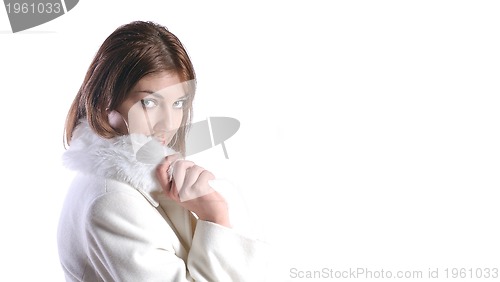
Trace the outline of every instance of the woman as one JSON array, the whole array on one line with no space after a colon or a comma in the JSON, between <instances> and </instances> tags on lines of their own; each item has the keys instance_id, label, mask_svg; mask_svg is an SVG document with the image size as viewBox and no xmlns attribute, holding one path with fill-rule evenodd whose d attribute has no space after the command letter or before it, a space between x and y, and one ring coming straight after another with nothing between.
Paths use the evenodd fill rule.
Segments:
<instances>
[{"instance_id":1,"label":"woman","mask_svg":"<svg viewBox=\"0 0 500 282\"><path fill-rule=\"evenodd\" d=\"M261 248L259 241L245 236L232 229L226 200L210 186L214 174L191 162L183 159L187 130L191 117L195 75L191 62L181 42L164 27L150 22L132 22L117 29L104 41L90 66L83 83L69 111L66 123L66 138L69 148L64 155L64 165L78 172L69 190L60 219L58 234L59 255L67 281L262 281L261 260L257 258Z\"/></svg>"}]
</instances>

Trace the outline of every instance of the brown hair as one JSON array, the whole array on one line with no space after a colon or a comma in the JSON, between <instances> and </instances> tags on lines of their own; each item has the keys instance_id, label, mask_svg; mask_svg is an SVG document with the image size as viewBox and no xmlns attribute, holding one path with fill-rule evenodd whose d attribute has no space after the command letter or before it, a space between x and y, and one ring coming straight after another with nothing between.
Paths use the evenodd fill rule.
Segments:
<instances>
[{"instance_id":1,"label":"brown hair","mask_svg":"<svg viewBox=\"0 0 500 282\"><path fill-rule=\"evenodd\" d=\"M113 129L109 123L108 116L108 110L113 110L125 100L129 92L140 79L149 74L167 71L176 73L182 81L195 80L195 72L187 52L178 38L164 27L152 22L135 21L117 28L103 43L96 54L87 72L84 80L70 108L66 119L65 130L65 143L69 145L75 128L79 123L81 119L86 118L92 130L98 135L104 138L112 138L122 134ZM188 94L181 126L177 132L176 141L173 149L185 155L185 139L192 115L192 103L194 96L194 88Z\"/></svg>"}]
</instances>

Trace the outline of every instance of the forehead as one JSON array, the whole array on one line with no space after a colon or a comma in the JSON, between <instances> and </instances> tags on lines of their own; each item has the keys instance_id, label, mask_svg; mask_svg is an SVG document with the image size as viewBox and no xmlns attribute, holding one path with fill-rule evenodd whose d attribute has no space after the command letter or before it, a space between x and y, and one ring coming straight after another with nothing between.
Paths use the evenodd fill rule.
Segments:
<instances>
[{"instance_id":1,"label":"forehead","mask_svg":"<svg viewBox=\"0 0 500 282\"><path fill-rule=\"evenodd\" d=\"M180 77L176 73L168 72L161 72L147 75L139 80L136 84L132 89L132 92L140 92L144 91L145 92L158 93L165 89L175 88L171 86L179 85L181 82Z\"/></svg>"}]
</instances>

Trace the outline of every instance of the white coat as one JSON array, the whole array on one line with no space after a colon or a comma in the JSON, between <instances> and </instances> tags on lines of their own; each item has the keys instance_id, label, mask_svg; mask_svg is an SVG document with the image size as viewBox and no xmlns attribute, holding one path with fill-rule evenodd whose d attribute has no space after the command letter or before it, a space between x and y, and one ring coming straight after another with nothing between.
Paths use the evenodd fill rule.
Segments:
<instances>
[{"instance_id":1,"label":"white coat","mask_svg":"<svg viewBox=\"0 0 500 282\"><path fill-rule=\"evenodd\" d=\"M156 165L143 163L136 160L128 136L122 136L111 139L99 138L84 120L76 129L70 147L64 154L63 159L66 166L71 169L76 170L77 174L69 189L60 218L58 233L58 244L60 261L67 281L131 281L135 282L152 281L264 281L265 277L258 277L265 273L263 259L263 242L246 236L232 229L213 223L196 219L191 212L183 208L163 195L155 176L154 170Z\"/></svg>"}]
</instances>

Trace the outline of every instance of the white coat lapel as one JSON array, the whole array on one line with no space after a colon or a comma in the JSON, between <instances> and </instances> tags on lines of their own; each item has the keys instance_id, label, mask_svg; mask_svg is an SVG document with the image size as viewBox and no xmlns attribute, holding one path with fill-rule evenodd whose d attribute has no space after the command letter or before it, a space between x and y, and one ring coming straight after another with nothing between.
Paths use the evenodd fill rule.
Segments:
<instances>
[{"instance_id":1,"label":"white coat lapel","mask_svg":"<svg viewBox=\"0 0 500 282\"><path fill-rule=\"evenodd\" d=\"M140 138L130 138L127 136L121 136L110 139L105 139L98 136L92 131L86 121L83 119L74 132L70 147L63 155L63 161L66 167L80 171L99 175L109 178L128 183L135 188L155 207L164 211L165 220L169 223L179 239L180 243L174 247L178 255L187 258L187 253L191 246L194 229L196 225L196 219L193 214L165 196L155 176L156 163L148 163L137 160L134 150L134 145L132 140L141 140L141 144L145 144L149 141L145 136L142 141ZM156 150L149 153L157 154Z\"/></svg>"},{"instance_id":2,"label":"white coat lapel","mask_svg":"<svg viewBox=\"0 0 500 282\"><path fill-rule=\"evenodd\" d=\"M185 254L186 258L192 243L192 238L194 234L194 230L196 226L196 219L194 215L189 211L182 207L174 201L169 199L166 196L162 195L158 197L160 207L165 213L167 217L166 219L169 223L179 239L182 246L182 249L178 245L176 251L183 255L185 251L187 251Z\"/></svg>"},{"instance_id":3,"label":"white coat lapel","mask_svg":"<svg viewBox=\"0 0 500 282\"><path fill-rule=\"evenodd\" d=\"M128 183L139 191L153 206L158 207L157 195L161 193L161 188L155 176L155 168L159 162L164 156L157 156L155 159L158 163L149 162L145 162L137 158L134 148L146 144L151 144L151 138L142 135L124 136L120 136L110 139L103 138L95 134L91 129L86 120L82 120L74 132L70 147L63 155L63 163L68 168L117 180L123 182ZM159 154L155 151L150 153Z\"/></svg>"}]
</instances>

